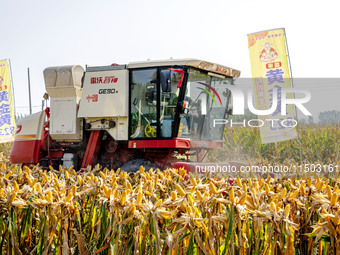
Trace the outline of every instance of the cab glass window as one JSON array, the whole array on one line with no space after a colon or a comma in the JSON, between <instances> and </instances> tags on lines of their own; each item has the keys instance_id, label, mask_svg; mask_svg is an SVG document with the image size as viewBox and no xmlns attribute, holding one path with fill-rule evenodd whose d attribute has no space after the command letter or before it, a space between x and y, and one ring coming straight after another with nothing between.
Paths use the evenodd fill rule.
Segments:
<instances>
[{"instance_id":1,"label":"cab glass window","mask_svg":"<svg viewBox=\"0 0 340 255\"><path fill-rule=\"evenodd\" d=\"M131 82L131 120L130 118L131 131L130 138L155 138L157 135L157 89L158 85L157 76L157 68L151 68L149 69L133 70L131 76L132 81Z\"/></svg>"}]
</instances>

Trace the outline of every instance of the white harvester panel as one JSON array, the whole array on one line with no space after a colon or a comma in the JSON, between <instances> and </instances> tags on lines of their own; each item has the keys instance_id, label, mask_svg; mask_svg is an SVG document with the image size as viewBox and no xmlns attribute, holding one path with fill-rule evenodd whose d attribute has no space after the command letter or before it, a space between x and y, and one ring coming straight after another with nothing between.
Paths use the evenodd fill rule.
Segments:
<instances>
[{"instance_id":1,"label":"white harvester panel","mask_svg":"<svg viewBox=\"0 0 340 255\"><path fill-rule=\"evenodd\" d=\"M88 68L85 74L82 96L79 105L78 118L84 118L87 123L91 124L91 130L107 130L110 135L117 141L128 140L128 104L129 100L128 71L122 66L107 66L109 67ZM115 121L115 126L110 128L108 125L109 121Z\"/></svg>"},{"instance_id":2,"label":"white harvester panel","mask_svg":"<svg viewBox=\"0 0 340 255\"><path fill-rule=\"evenodd\" d=\"M128 70L124 69L121 70L88 71L87 71L85 75L82 95L79 110L78 117L88 118L113 117L128 117Z\"/></svg>"},{"instance_id":3,"label":"white harvester panel","mask_svg":"<svg viewBox=\"0 0 340 255\"><path fill-rule=\"evenodd\" d=\"M79 121L76 121L77 119L76 99L72 97L65 97L61 98L55 98L51 99L51 119L50 123L51 125L50 129L50 133L52 137L57 140L64 140L63 137L67 140L73 138L73 140L79 140L76 138L80 138L80 132L76 132L79 130ZM68 138L65 138L67 134Z\"/></svg>"},{"instance_id":4,"label":"white harvester panel","mask_svg":"<svg viewBox=\"0 0 340 255\"><path fill-rule=\"evenodd\" d=\"M60 67L50 67L44 70L44 75L46 90L50 97L50 134L52 139L60 141L80 141L82 138L82 119L77 118L78 104L80 100L82 90L81 87L81 80L85 70L80 66L62 66Z\"/></svg>"},{"instance_id":5,"label":"white harvester panel","mask_svg":"<svg viewBox=\"0 0 340 255\"><path fill-rule=\"evenodd\" d=\"M21 119L17 122L17 126L22 126L21 131L15 135L14 139L17 140L42 140L43 128L45 117L46 116L45 111L41 111L25 117Z\"/></svg>"}]
</instances>

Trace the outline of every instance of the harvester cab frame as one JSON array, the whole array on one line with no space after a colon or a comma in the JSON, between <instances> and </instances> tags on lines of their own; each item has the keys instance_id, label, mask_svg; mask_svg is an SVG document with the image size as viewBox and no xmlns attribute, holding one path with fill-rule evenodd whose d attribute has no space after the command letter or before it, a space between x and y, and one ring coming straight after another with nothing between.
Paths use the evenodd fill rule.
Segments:
<instances>
[{"instance_id":1,"label":"harvester cab frame","mask_svg":"<svg viewBox=\"0 0 340 255\"><path fill-rule=\"evenodd\" d=\"M112 169L120 167L124 170L135 171L141 163L145 166L163 168L171 166L181 166L180 155L184 156L185 161L194 160L201 161L208 150L223 148L224 125L213 127L213 119L224 119L230 112L229 106L230 92L227 87L233 84L233 79L240 76L240 71L231 68L201 60L192 59L172 60L135 62L126 65L117 65L93 67L87 67L85 71L81 66L48 67L44 71L46 90L50 97L50 108L21 119L18 123L18 129L10 156L12 163L40 163L47 167L49 165L56 166L61 165L69 167L73 165L79 169L98 163Z\"/></svg>"}]
</instances>

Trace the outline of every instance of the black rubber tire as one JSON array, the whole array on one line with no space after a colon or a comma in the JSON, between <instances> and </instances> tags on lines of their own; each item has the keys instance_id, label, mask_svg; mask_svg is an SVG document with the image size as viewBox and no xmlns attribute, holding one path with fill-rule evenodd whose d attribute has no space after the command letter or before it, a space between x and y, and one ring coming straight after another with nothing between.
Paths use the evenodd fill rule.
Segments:
<instances>
[{"instance_id":1,"label":"black rubber tire","mask_svg":"<svg viewBox=\"0 0 340 255\"><path fill-rule=\"evenodd\" d=\"M132 160L125 162L121 168L121 170L126 171L124 172L132 173L137 172L140 168L140 166L142 166L146 169L144 170L148 170L152 168L154 169L154 170L158 168L157 165L148 160L142 159L136 159Z\"/></svg>"}]
</instances>

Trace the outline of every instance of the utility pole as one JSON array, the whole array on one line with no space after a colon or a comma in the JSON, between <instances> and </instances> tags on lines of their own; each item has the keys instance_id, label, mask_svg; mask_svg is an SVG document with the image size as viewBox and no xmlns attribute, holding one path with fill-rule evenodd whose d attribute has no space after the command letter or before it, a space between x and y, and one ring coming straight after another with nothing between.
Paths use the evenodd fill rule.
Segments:
<instances>
[{"instance_id":1,"label":"utility pole","mask_svg":"<svg viewBox=\"0 0 340 255\"><path fill-rule=\"evenodd\" d=\"M31 99L31 95L30 80L30 75L29 68L27 69L28 73L28 85L29 99L29 105L30 115L32 114L32 110Z\"/></svg>"}]
</instances>

